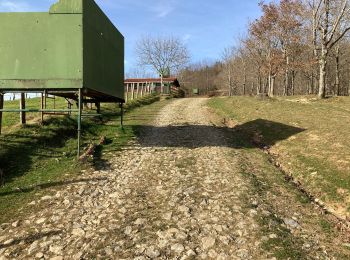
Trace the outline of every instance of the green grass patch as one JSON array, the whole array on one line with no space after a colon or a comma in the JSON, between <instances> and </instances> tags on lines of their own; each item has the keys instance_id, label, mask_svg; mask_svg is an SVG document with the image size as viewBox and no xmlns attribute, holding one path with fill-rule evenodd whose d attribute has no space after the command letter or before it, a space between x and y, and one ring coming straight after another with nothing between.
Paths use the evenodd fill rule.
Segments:
<instances>
[{"instance_id":1,"label":"green grass patch","mask_svg":"<svg viewBox=\"0 0 350 260\"><path fill-rule=\"evenodd\" d=\"M181 169L189 169L196 164L196 160L197 161L195 157L187 157L180 160L177 160L175 164L175 166Z\"/></svg>"},{"instance_id":2,"label":"green grass patch","mask_svg":"<svg viewBox=\"0 0 350 260\"><path fill-rule=\"evenodd\" d=\"M265 209L268 209L269 214L259 214L255 217L260 227L260 228L257 232L264 238L262 244L262 249L272 254L278 259L306 259L307 253L302 249L303 241L298 237L293 235L290 230L283 225L283 221L280 217L280 208L275 205L270 197L280 197L280 191L275 184L282 185L287 189L291 191L292 187L288 185L284 185L285 183L282 175L278 175L271 165L260 159L266 155L264 155L252 150L246 150L241 153L240 161L241 167L241 172L245 178L249 180L251 184L250 196L244 194L247 207L255 207L250 204L250 198L255 195ZM295 192L290 192L295 196L300 193Z\"/></svg>"},{"instance_id":3,"label":"green grass patch","mask_svg":"<svg viewBox=\"0 0 350 260\"><path fill-rule=\"evenodd\" d=\"M332 224L328 221L324 219L321 219L319 225L320 223L320 225L322 229L325 233L334 233L334 229Z\"/></svg>"},{"instance_id":4,"label":"green grass patch","mask_svg":"<svg viewBox=\"0 0 350 260\"><path fill-rule=\"evenodd\" d=\"M154 115L166 102L159 102L159 96L150 96L130 102L125 107L127 112L123 129L120 125L120 115L118 106L114 104L107 104L102 107L102 116L83 118L82 149L86 148L91 143L98 143L101 136L106 136L107 143L96 150L92 164L79 164L76 159L77 143L77 128L76 117L61 116L47 118L43 126L36 123L30 124L24 127L13 127L7 134L0 136L0 168L4 171L5 185L0 188L0 223L8 221L21 214L27 214L27 204L42 195L50 192L51 187L64 186L67 181L78 176L82 169L91 168L98 170L108 166L108 159L114 152L119 150L137 135L133 126L139 126L145 124L152 119ZM143 113L148 113L149 117L144 117Z\"/></svg>"},{"instance_id":5,"label":"green grass patch","mask_svg":"<svg viewBox=\"0 0 350 260\"><path fill-rule=\"evenodd\" d=\"M270 252L274 252L274 256L278 259L307 259L306 254L302 249L302 242L293 236L288 229L282 226L283 221L274 215L268 216L263 216L259 218L259 224L263 227L262 232L268 233L276 235L276 238L269 238L263 242L262 246L266 251Z\"/></svg>"},{"instance_id":6,"label":"green grass patch","mask_svg":"<svg viewBox=\"0 0 350 260\"><path fill-rule=\"evenodd\" d=\"M350 196L350 140L349 136L350 130L350 97L337 97L324 100L318 100L313 97L298 96L261 100L251 97L212 98L208 104L223 118L230 119L239 125L235 127L236 139L240 138L250 140L251 145L244 148L252 149L259 145L271 147L271 151L278 156L278 160L286 170L299 180L312 193L322 197L330 205L345 205ZM350 210L346 213L350 216Z\"/></svg>"}]
</instances>

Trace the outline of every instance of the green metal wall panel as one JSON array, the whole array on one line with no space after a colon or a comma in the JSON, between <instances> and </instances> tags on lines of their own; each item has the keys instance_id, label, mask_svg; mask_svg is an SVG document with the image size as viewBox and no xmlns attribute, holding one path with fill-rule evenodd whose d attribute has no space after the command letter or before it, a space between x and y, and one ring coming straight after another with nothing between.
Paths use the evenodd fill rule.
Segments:
<instances>
[{"instance_id":1,"label":"green metal wall panel","mask_svg":"<svg viewBox=\"0 0 350 260\"><path fill-rule=\"evenodd\" d=\"M122 99L124 99L124 37L115 27L95 3L93 0L84 0L84 12L83 17L84 25L84 29L83 33L84 37L84 87Z\"/></svg>"},{"instance_id":2,"label":"green metal wall panel","mask_svg":"<svg viewBox=\"0 0 350 260\"><path fill-rule=\"evenodd\" d=\"M52 85L43 81L51 81L53 80L62 81L72 80L73 85L58 85L57 88L67 88L76 87L77 80L82 79L83 67L82 19L82 15L51 15L47 13L0 13L0 22L1 26L0 37L0 87L16 88L22 86L25 81L28 81L29 87L33 86L33 82L37 81L39 89ZM20 80L21 84L17 85Z\"/></svg>"},{"instance_id":3,"label":"green metal wall panel","mask_svg":"<svg viewBox=\"0 0 350 260\"><path fill-rule=\"evenodd\" d=\"M97 92L102 96L107 96L124 99L124 38L93 0L61 0L52 6L49 13L0 13L0 89L36 89L45 88L59 89L86 88L85 93L94 92L95 97Z\"/></svg>"}]
</instances>

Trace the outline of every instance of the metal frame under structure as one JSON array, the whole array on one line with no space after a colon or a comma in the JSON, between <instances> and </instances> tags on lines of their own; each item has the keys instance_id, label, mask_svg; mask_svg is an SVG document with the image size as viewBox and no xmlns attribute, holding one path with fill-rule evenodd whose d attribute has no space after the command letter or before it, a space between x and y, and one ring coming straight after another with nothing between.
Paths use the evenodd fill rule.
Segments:
<instances>
[{"instance_id":1,"label":"metal frame under structure","mask_svg":"<svg viewBox=\"0 0 350 260\"><path fill-rule=\"evenodd\" d=\"M2 120L2 116L4 112L13 113L22 113L21 118L25 117L25 112L37 113L41 113L41 121L43 122L45 114L56 115L70 115L73 113L77 113L77 158L80 159L81 149L82 117L86 116L82 114L83 108L83 103L95 103L97 108L97 115L100 114L100 103L105 102L107 103L106 99L93 98L84 100L84 96L83 89L79 89L63 91L61 90L56 91L54 90L50 91L44 90L27 90L23 91L15 90L6 90L2 89L0 92L0 134L1 136ZM21 103L21 109L4 109L4 95L7 93L41 93L41 109L25 109L25 103ZM69 101L68 109L46 109L46 101L47 95L51 95L61 97L69 98L77 102L77 109L72 109L72 105ZM123 108L124 102L118 99L114 99L114 103L119 103L121 111L121 127L123 127L123 118L124 110ZM113 99L107 99L111 101Z\"/></svg>"}]
</instances>

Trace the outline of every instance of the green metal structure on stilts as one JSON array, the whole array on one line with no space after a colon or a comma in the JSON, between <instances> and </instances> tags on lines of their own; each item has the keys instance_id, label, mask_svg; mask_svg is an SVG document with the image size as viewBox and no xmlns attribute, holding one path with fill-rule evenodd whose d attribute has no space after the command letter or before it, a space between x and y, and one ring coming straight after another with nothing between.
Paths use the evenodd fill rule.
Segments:
<instances>
[{"instance_id":1,"label":"green metal structure on stilts","mask_svg":"<svg viewBox=\"0 0 350 260\"><path fill-rule=\"evenodd\" d=\"M62 97L76 101L78 105L77 109L57 110L53 112L75 112L78 116L78 156L80 152L81 119L83 103L92 103L99 104L105 102L112 102L124 104L124 37L116 28L93 0L61 0L52 5L48 13L0 13L0 129L2 112L51 112L43 107L37 110L7 110L3 108L3 93L43 93Z\"/></svg>"}]
</instances>

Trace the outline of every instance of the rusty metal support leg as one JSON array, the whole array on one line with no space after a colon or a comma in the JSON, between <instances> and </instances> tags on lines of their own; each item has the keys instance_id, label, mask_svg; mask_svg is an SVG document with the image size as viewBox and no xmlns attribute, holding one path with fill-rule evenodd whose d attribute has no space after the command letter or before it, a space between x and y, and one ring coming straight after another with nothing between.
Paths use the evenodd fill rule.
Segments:
<instances>
[{"instance_id":1,"label":"rusty metal support leg","mask_svg":"<svg viewBox=\"0 0 350 260\"><path fill-rule=\"evenodd\" d=\"M45 109L44 108L44 93L41 93L41 110ZM43 126L44 122L44 114L45 113L41 112L41 123Z\"/></svg>"},{"instance_id":2,"label":"rusty metal support leg","mask_svg":"<svg viewBox=\"0 0 350 260\"><path fill-rule=\"evenodd\" d=\"M123 103L120 104L121 114L121 126L123 129L123 124L124 114L124 110Z\"/></svg>"},{"instance_id":3,"label":"rusty metal support leg","mask_svg":"<svg viewBox=\"0 0 350 260\"><path fill-rule=\"evenodd\" d=\"M3 109L4 101L4 97L3 93L0 93L0 109ZM2 124L2 118L3 112L0 112L0 134L1 136Z\"/></svg>"},{"instance_id":4,"label":"rusty metal support leg","mask_svg":"<svg viewBox=\"0 0 350 260\"><path fill-rule=\"evenodd\" d=\"M44 90L44 109L47 109L47 99L48 95L47 90Z\"/></svg>"},{"instance_id":5,"label":"rusty metal support leg","mask_svg":"<svg viewBox=\"0 0 350 260\"><path fill-rule=\"evenodd\" d=\"M71 113L72 105L72 104L68 98L67 101L67 107L69 111L68 114L68 116L71 116L72 112Z\"/></svg>"},{"instance_id":6,"label":"rusty metal support leg","mask_svg":"<svg viewBox=\"0 0 350 260\"><path fill-rule=\"evenodd\" d=\"M77 120L78 126L78 139L77 143L78 143L77 156L78 160L80 157L80 153L81 135L81 127L82 109L82 102L83 98L82 93L82 89L79 89L78 106L78 116Z\"/></svg>"},{"instance_id":7,"label":"rusty metal support leg","mask_svg":"<svg viewBox=\"0 0 350 260\"><path fill-rule=\"evenodd\" d=\"M97 114L100 114L101 110L101 105L98 101L96 104L96 110Z\"/></svg>"},{"instance_id":8,"label":"rusty metal support leg","mask_svg":"<svg viewBox=\"0 0 350 260\"><path fill-rule=\"evenodd\" d=\"M25 93L21 93L20 106L20 108L21 110L26 108L25 95ZM20 112L20 123L23 125L27 124L26 123L26 112L22 112L24 111Z\"/></svg>"}]
</instances>

